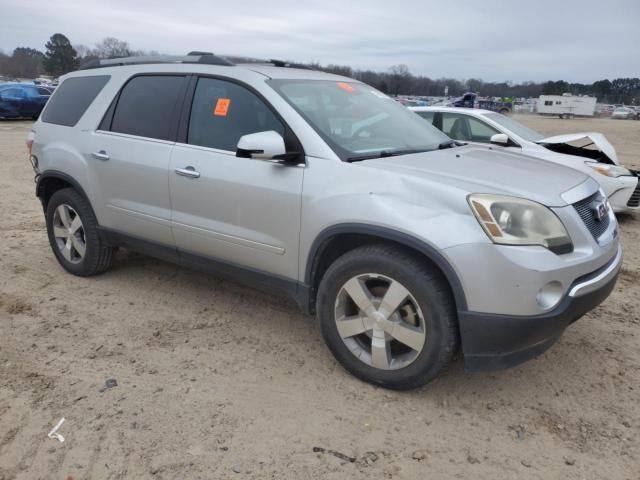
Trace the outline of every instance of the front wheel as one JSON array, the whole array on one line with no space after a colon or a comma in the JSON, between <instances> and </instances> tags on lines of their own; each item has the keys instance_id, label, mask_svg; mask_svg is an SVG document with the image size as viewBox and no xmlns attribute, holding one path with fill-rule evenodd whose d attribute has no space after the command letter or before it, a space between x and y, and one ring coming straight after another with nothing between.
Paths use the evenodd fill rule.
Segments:
<instances>
[{"instance_id":1,"label":"front wheel","mask_svg":"<svg viewBox=\"0 0 640 480\"><path fill-rule=\"evenodd\" d=\"M458 332L454 301L449 287L442 274L420 257L390 246L376 245L357 248L347 253L334 262L323 277L318 291L317 310L324 339L337 360L350 372L363 380L391 389L409 389L418 387L435 378L451 360L458 347Z\"/></svg>"}]
</instances>

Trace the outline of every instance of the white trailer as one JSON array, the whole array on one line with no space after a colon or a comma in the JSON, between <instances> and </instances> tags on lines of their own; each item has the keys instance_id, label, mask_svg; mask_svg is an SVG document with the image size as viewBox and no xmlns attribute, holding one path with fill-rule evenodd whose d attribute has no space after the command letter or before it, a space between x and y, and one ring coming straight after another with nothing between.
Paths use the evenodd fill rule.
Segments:
<instances>
[{"instance_id":1,"label":"white trailer","mask_svg":"<svg viewBox=\"0 0 640 480\"><path fill-rule=\"evenodd\" d=\"M557 115L561 118L570 118L574 116L585 116L592 117L595 112L597 98L593 97L583 96L575 96L568 94L562 95L542 95L538 98L537 105L537 113L544 115Z\"/></svg>"}]
</instances>

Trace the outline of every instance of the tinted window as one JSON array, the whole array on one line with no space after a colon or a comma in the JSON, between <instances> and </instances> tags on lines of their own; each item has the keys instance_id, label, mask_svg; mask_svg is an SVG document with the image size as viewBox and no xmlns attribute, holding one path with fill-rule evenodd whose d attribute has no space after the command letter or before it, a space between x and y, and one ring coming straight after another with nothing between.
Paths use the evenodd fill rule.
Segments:
<instances>
[{"instance_id":1,"label":"tinted window","mask_svg":"<svg viewBox=\"0 0 640 480\"><path fill-rule=\"evenodd\" d=\"M235 152L239 138L244 135L264 131L274 130L284 136L284 127L262 100L253 93L241 86L230 82L207 78L199 78L196 88L191 111L187 143Z\"/></svg>"},{"instance_id":2,"label":"tinted window","mask_svg":"<svg viewBox=\"0 0 640 480\"><path fill-rule=\"evenodd\" d=\"M92 102L108 81L110 76L93 76L69 78L63 81L49 100L41 118L44 122L67 126L74 126L79 120Z\"/></svg>"},{"instance_id":3,"label":"tinted window","mask_svg":"<svg viewBox=\"0 0 640 480\"><path fill-rule=\"evenodd\" d=\"M41 87L40 87L36 89L38 90L39 95L47 96L51 95L51 92L45 88Z\"/></svg>"},{"instance_id":4,"label":"tinted window","mask_svg":"<svg viewBox=\"0 0 640 480\"><path fill-rule=\"evenodd\" d=\"M117 102L111 126L111 131L145 137L167 140L172 140L171 130L177 119L180 98L187 78L183 76L158 76L140 76L132 78L124 87Z\"/></svg>"}]
</instances>

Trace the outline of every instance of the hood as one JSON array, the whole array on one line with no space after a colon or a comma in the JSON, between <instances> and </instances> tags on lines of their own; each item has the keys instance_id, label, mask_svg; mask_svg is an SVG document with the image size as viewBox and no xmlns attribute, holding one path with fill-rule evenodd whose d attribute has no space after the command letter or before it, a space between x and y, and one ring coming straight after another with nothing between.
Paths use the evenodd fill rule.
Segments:
<instances>
[{"instance_id":1,"label":"hood","mask_svg":"<svg viewBox=\"0 0 640 480\"><path fill-rule=\"evenodd\" d=\"M548 206L564 206L568 203L562 198L562 194L588 180L588 176L579 171L562 165L520 154L494 150L488 147L470 145L451 149L362 161L363 166L385 170L397 174L404 174L441 185L445 184L468 193L495 193L530 199Z\"/></svg>"},{"instance_id":2,"label":"hood","mask_svg":"<svg viewBox=\"0 0 640 480\"><path fill-rule=\"evenodd\" d=\"M607 163L620 165L614 148L603 134L595 132L586 133L581 133L567 134L550 137L535 142L554 151L580 156ZM597 149L589 148L595 146Z\"/></svg>"}]
</instances>

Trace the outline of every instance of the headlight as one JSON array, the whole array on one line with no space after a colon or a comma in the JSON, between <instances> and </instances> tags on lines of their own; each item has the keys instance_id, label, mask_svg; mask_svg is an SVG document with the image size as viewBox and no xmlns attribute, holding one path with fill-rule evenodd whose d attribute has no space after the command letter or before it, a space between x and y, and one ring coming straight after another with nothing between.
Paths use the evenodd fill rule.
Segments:
<instances>
[{"instance_id":1,"label":"headlight","mask_svg":"<svg viewBox=\"0 0 640 480\"><path fill-rule=\"evenodd\" d=\"M543 205L532 201L515 197L487 194L472 194L468 196L468 201L475 216L491 240L495 243L509 245L541 245L558 254L571 252L573 248L571 240L564 226L558 217L550 209Z\"/></svg>"},{"instance_id":2,"label":"headlight","mask_svg":"<svg viewBox=\"0 0 640 480\"><path fill-rule=\"evenodd\" d=\"M585 164L599 173L606 176L611 177L629 176L633 174L626 168L618 165L612 165L594 162L585 162Z\"/></svg>"}]
</instances>

